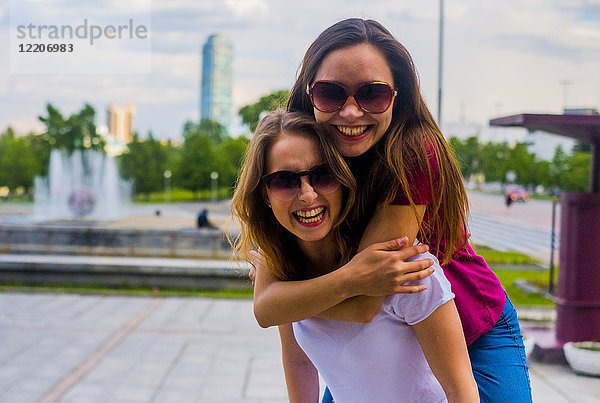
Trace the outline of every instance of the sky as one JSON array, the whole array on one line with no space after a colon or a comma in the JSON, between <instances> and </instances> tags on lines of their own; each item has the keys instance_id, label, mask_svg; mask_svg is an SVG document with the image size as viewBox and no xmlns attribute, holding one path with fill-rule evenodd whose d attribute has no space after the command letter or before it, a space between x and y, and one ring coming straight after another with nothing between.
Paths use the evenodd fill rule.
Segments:
<instances>
[{"instance_id":1,"label":"sky","mask_svg":"<svg viewBox=\"0 0 600 403\"><path fill-rule=\"evenodd\" d=\"M105 11L118 16L120 0L0 0L0 132L11 126L19 133L44 129L37 117L45 114L45 104L51 103L66 115L76 112L89 102L97 111L96 125L106 124L106 104L132 102L138 111L134 119L134 128L143 138L150 130L156 138L180 138L184 121L199 119L199 88L202 45L210 34L223 33L231 38L234 48L234 106L236 110L270 92L291 87L305 51L318 34L335 22L348 17L372 18L381 22L410 51L418 72L424 97L434 115L437 109L439 0L360 0L152 0L150 12L146 5L151 0L141 0L142 12L151 15L150 48L133 50L126 58L109 53L103 60L119 69L141 58L151 61L148 71L124 74L49 73L35 74L11 73L10 40L11 2L13 8L21 3L43 15L45 24L58 23L69 10L101 21ZM524 112L561 113L563 107L600 108L600 0L445 0L445 14L442 115L445 126L460 122L485 126L491 118ZM248 130L238 125L232 129L234 134L242 134ZM128 18L132 5L121 17Z\"/></svg>"}]
</instances>

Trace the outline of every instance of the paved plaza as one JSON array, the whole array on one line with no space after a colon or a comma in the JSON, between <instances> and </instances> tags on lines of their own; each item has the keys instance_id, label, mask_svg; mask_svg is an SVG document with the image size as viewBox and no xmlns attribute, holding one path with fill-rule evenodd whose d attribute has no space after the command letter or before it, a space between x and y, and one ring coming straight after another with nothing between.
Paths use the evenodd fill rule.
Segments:
<instances>
[{"instance_id":1,"label":"paved plaza","mask_svg":"<svg viewBox=\"0 0 600 403\"><path fill-rule=\"evenodd\" d=\"M287 402L276 328L261 329L254 320L251 301L202 298L169 298L44 294L2 293L0 300L0 402L245 402ZM531 377L535 402L600 402L600 379L575 375L567 366L531 363Z\"/></svg>"},{"instance_id":2,"label":"paved plaza","mask_svg":"<svg viewBox=\"0 0 600 403\"><path fill-rule=\"evenodd\" d=\"M287 402L287 397L281 361L279 340L276 328L262 329L256 324L252 312L252 301L202 298L168 298L28 293L0 293L0 403L43 402ZM535 403L600 402L600 378L575 375L568 366L530 362L530 373ZM204 204L189 204L136 206L128 217L108 224L117 228L194 228L195 216ZM472 199L473 210L490 215L514 227L519 223L530 228L540 225L547 231L550 211L548 203L516 205L507 210L499 197L491 201L489 196L476 194ZM0 221L12 222L29 213L30 206L9 205L0 210ZM211 205L211 220L221 227L227 222L229 211L227 201ZM520 316L536 317L536 311L519 310ZM543 317L551 316L552 310L537 312ZM492 235L497 236L499 231L495 226ZM3 255L5 260L16 256ZM44 261L58 258L43 257Z\"/></svg>"}]
</instances>

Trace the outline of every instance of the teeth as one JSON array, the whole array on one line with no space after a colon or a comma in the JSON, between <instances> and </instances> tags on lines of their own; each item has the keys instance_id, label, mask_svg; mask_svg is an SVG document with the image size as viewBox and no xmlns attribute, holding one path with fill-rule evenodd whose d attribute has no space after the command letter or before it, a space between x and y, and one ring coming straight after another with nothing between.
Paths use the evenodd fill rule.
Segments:
<instances>
[{"instance_id":1,"label":"teeth","mask_svg":"<svg viewBox=\"0 0 600 403\"><path fill-rule=\"evenodd\" d=\"M310 210L294 212L294 214L301 222L308 223L316 222L321 219L325 209L323 206L316 208Z\"/></svg>"},{"instance_id":2,"label":"teeth","mask_svg":"<svg viewBox=\"0 0 600 403\"><path fill-rule=\"evenodd\" d=\"M362 126L355 126L351 127L343 126L336 126L336 127L339 131L345 135L350 136L356 136L360 135L364 133L368 127L369 126L366 125Z\"/></svg>"},{"instance_id":3,"label":"teeth","mask_svg":"<svg viewBox=\"0 0 600 403\"><path fill-rule=\"evenodd\" d=\"M295 212L296 215L305 218L310 218L315 216L323 212L324 208L323 206L308 210Z\"/></svg>"}]
</instances>

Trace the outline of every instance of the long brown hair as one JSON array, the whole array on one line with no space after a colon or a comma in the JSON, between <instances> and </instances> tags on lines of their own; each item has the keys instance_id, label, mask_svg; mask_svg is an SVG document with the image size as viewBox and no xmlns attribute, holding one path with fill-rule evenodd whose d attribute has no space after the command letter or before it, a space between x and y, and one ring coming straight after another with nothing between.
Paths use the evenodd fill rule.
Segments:
<instances>
[{"instance_id":1,"label":"long brown hair","mask_svg":"<svg viewBox=\"0 0 600 403\"><path fill-rule=\"evenodd\" d=\"M286 230L276 219L271 210L267 205L265 188L261 180L266 173L266 160L268 152L279 137L284 134L292 134L306 136L317 140L325 160L343 186L343 196L344 204L340 215L333 224L332 232L336 245L336 264L342 264L348 261L356 249L356 236L352 236L352 225L346 218L352 207L356 196L356 183L350 169L325 132L324 128L304 113L296 113L279 110L265 116L259 123L246 153L231 205L232 215L240 220L241 232L232 242L234 251L240 258L250 261L249 251L258 247L266 259L268 267L276 277L282 280L296 280L309 278L302 263L305 259L297 244L295 236Z\"/></svg>"},{"instance_id":2,"label":"long brown hair","mask_svg":"<svg viewBox=\"0 0 600 403\"><path fill-rule=\"evenodd\" d=\"M314 110L305 88L312 83L324 57L334 50L363 43L375 46L384 56L391 70L398 95L394 100L392 121L384 136L374 147L375 156L369 175L363 186L359 187L356 212L360 221L365 222L377 207L392 201L400 190L404 192L415 212L416 173L425 173L429 180L433 202L427 207L426 218L420 228L418 236L422 242L431 243L437 251L442 244L445 250L444 263L448 262L457 248L463 248L468 240L467 222L468 202L461 175L451 150L421 96L417 74L410 53L389 31L376 21L354 18L341 21L328 28L311 44L304 57L298 77L292 89L287 110L304 112L314 118ZM432 164L438 165L432 170Z\"/></svg>"}]
</instances>

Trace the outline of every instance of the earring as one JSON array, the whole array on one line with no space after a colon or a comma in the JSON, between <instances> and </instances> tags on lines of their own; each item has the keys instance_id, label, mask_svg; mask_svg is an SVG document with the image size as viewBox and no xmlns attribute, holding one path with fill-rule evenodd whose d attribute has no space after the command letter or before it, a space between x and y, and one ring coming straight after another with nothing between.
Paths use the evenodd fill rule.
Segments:
<instances>
[{"instance_id":1,"label":"earring","mask_svg":"<svg viewBox=\"0 0 600 403\"><path fill-rule=\"evenodd\" d=\"M272 206L270 202L267 202L268 207L272 209Z\"/></svg>"}]
</instances>

